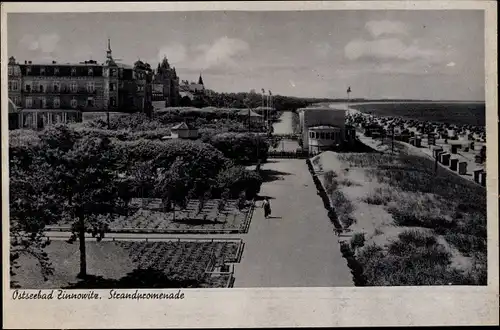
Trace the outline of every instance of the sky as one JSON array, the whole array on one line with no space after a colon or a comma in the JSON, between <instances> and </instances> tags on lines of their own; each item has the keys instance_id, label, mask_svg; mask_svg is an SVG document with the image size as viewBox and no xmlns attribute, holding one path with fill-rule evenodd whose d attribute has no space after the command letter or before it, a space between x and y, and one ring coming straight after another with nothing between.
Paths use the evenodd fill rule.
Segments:
<instances>
[{"instance_id":1,"label":"sky","mask_svg":"<svg viewBox=\"0 0 500 330\"><path fill-rule=\"evenodd\" d=\"M165 55L182 80L196 81L201 72L206 88L221 92L241 92L271 90L273 94L308 97L343 98L349 85L352 89L351 98L394 98L436 100L484 100L484 15L482 11L448 10L433 11L371 10L269 12L188 12L8 14L8 54L23 63L27 60L44 63L54 60L63 63L93 59L104 63L108 37L115 57L127 64L132 64L138 59L149 62L155 68Z\"/></svg>"}]
</instances>

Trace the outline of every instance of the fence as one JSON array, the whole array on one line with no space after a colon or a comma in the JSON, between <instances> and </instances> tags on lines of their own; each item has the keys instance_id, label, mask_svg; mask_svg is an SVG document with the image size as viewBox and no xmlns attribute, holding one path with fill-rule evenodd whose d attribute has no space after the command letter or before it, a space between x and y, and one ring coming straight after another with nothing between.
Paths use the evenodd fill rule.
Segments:
<instances>
[{"instance_id":1,"label":"fence","mask_svg":"<svg viewBox=\"0 0 500 330\"><path fill-rule=\"evenodd\" d=\"M277 158L298 159L305 159L309 158L309 156L308 152L302 151L295 151L297 152L289 151L269 151L268 154L268 158Z\"/></svg>"}]
</instances>

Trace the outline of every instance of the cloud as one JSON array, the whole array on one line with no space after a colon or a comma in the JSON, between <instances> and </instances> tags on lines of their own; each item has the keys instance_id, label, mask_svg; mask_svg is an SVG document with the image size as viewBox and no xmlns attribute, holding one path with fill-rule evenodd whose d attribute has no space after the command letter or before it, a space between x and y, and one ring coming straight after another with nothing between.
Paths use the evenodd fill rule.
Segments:
<instances>
[{"instance_id":1,"label":"cloud","mask_svg":"<svg viewBox=\"0 0 500 330\"><path fill-rule=\"evenodd\" d=\"M60 40L60 36L55 33L51 33L53 34L44 34L40 36L38 40L39 42L40 50L44 53L50 53L54 52Z\"/></svg>"},{"instance_id":2,"label":"cloud","mask_svg":"<svg viewBox=\"0 0 500 330\"><path fill-rule=\"evenodd\" d=\"M30 34L24 35L20 41L20 45L30 51L39 51L42 53L53 53L56 49L60 40L60 36L56 33L51 33L49 34L42 34L37 37Z\"/></svg>"},{"instance_id":3,"label":"cloud","mask_svg":"<svg viewBox=\"0 0 500 330\"><path fill-rule=\"evenodd\" d=\"M408 45L396 38L389 38L370 41L362 40L360 39L351 41L345 46L344 51L346 58L353 61L362 59L369 60L390 60L409 61L421 59L429 62L430 63L438 63L442 61L445 53L439 50L419 47L416 43Z\"/></svg>"},{"instance_id":4,"label":"cloud","mask_svg":"<svg viewBox=\"0 0 500 330\"><path fill-rule=\"evenodd\" d=\"M456 65L455 62L450 62L445 65L448 67L454 67Z\"/></svg>"},{"instance_id":5,"label":"cloud","mask_svg":"<svg viewBox=\"0 0 500 330\"><path fill-rule=\"evenodd\" d=\"M181 44L170 44L172 45L167 45L163 46L159 49L157 57L158 61L160 61L166 56L171 64L174 66L179 64L187 60L187 56L188 56L186 47Z\"/></svg>"},{"instance_id":6,"label":"cloud","mask_svg":"<svg viewBox=\"0 0 500 330\"><path fill-rule=\"evenodd\" d=\"M244 40L223 37L216 40L212 45L200 45L196 47L196 50L201 53L195 61L200 68L204 70L215 66L224 65L234 66L236 63L235 61L237 57L245 53L249 50L249 45Z\"/></svg>"},{"instance_id":7,"label":"cloud","mask_svg":"<svg viewBox=\"0 0 500 330\"><path fill-rule=\"evenodd\" d=\"M324 58L329 56L332 50L332 46L329 44L325 42L326 43L320 43L316 45L315 44L314 50L316 54L317 55L321 58Z\"/></svg>"},{"instance_id":8,"label":"cloud","mask_svg":"<svg viewBox=\"0 0 500 330\"><path fill-rule=\"evenodd\" d=\"M37 40L34 35L29 34L27 34L23 36L19 42L23 49L24 48L25 48L31 51L34 51L38 49L39 47L38 41Z\"/></svg>"},{"instance_id":9,"label":"cloud","mask_svg":"<svg viewBox=\"0 0 500 330\"><path fill-rule=\"evenodd\" d=\"M398 21L380 20L382 21L370 21L365 24L365 28L369 31L372 36L376 38L383 35L407 35L407 27L405 23Z\"/></svg>"}]
</instances>

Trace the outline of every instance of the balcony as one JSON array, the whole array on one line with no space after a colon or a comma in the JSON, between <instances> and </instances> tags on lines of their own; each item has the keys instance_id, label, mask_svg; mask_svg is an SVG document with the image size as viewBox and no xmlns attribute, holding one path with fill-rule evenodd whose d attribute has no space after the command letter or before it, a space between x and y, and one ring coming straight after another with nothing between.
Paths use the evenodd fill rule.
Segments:
<instances>
[{"instance_id":1,"label":"balcony","mask_svg":"<svg viewBox=\"0 0 500 330\"><path fill-rule=\"evenodd\" d=\"M61 94L72 95L77 95L81 94L90 95L96 95L97 93L97 89L92 90L94 91L89 91L85 88L80 88L75 91L70 89L63 88L57 91L56 91L52 89L44 90L43 91L37 90L29 90L22 89L22 93L30 95L51 95L49 94L57 95Z\"/></svg>"}]
</instances>

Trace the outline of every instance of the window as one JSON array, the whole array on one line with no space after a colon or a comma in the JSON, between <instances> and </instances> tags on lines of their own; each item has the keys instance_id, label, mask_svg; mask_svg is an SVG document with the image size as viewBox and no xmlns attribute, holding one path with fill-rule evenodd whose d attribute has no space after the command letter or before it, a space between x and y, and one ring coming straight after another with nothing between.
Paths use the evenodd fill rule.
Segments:
<instances>
[{"instance_id":1,"label":"window","mask_svg":"<svg viewBox=\"0 0 500 330\"><path fill-rule=\"evenodd\" d=\"M13 75L13 67L9 66L8 69L8 74L9 76Z\"/></svg>"},{"instance_id":2,"label":"window","mask_svg":"<svg viewBox=\"0 0 500 330\"><path fill-rule=\"evenodd\" d=\"M39 90L42 94L45 90L45 88L44 84L40 83L39 86Z\"/></svg>"},{"instance_id":3,"label":"window","mask_svg":"<svg viewBox=\"0 0 500 330\"><path fill-rule=\"evenodd\" d=\"M12 89L12 81L8 81L8 90L11 91Z\"/></svg>"},{"instance_id":4,"label":"window","mask_svg":"<svg viewBox=\"0 0 500 330\"><path fill-rule=\"evenodd\" d=\"M95 88L95 86L94 82L87 82L87 92L91 93L94 92Z\"/></svg>"},{"instance_id":5,"label":"window","mask_svg":"<svg viewBox=\"0 0 500 330\"><path fill-rule=\"evenodd\" d=\"M71 76L76 76L76 69L77 68L73 67L71 69Z\"/></svg>"},{"instance_id":6,"label":"window","mask_svg":"<svg viewBox=\"0 0 500 330\"><path fill-rule=\"evenodd\" d=\"M117 106L116 105L116 99L113 97L111 97L110 100L110 105L113 107Z\"/></svg>"},{"instance_id":7,"label":"window","mask_svg":"<svg viewBox=\"0 0 500 330\"><path fill-rule=\"evenodd\" d=\"M119 70L119 78L123 78L123 70L121 67Z\"/></svg>"},{"instance_id":8,"label":"window","mask_svg":"<svg viewBox=\"0 0 500 330\"><path fill-rule=\"evenodd\" d=\"M60 113L53 113L52 116L52 123L54 124L62 122L62 114Z\"/></svg>"},{"instance_id":9,"label":"window","mask_svg":"<svg viewBox=\"0 0 500 330\"><path fill-rule=\"evenodd\" d=\"M74 97L71 101L71 106L72 108L76 108L78 103L76 99Z\"/></svg>"},{"instance_id":10,"label":"window","mask_svg":"<svg viewBox=\"0 0 500 330\"><path fill-rule=\"evenodd\" d=\"M112 75L112 77L116 77L117 75L117 70L116 69L112 69L111 73Z\"/></svg>"},{"instance_id":11,"label":"window","mask_svg":"<svg viewBox=\"0 0 500 330\"><path fill-rule=\"evenodd\" d=\"M78 86L76 82L71 82L70 87L71 92L76 93L78 89Z\"/></svg>"},{"instance_id":12,"label":"window","mask_svg":"<svg viewBox=\"0 0 500 330\"><path fill-rule=\"evenodd\" d=\"M90 68L88 70L88 76L93 76L93 70L94 69Z\"/></svg>"},{"instance_id":13,"label":"window","mask_svg":"<svg viewBox=\"0 0 500 330\"><path fill-rule=\"evenodd\" d=\"M26 102L26 108L32 108L33 104L32 99L31 97L26 97L25 104Z\"/></svg>"},{"instance_id":14,"label":"window","mask_svg":"<svg viewBox=\"0 0 500 330\"><path fill-rule=\"evenodd\" d=\"M19 96L15 96L13 101L15 105L19 106L21 105L20 102L20 98Z\"/></svg>"},{"instance_id":15,"label":"window","mask_svg":"<svg viewBox=\"0 0 500 330\"><path fill-rule=\"evenodd\" d=\"M115 91L116 87L114 86L117 86L113 83L110 83L109 86L109 90L111 91Z\"/></svg>"},{"instance_id":16,"label":"window","mask_svg":"<svg viewBox=\"0 0 500 330\"><path fill-rule=\"evenodd\" d=\"M46 71L46 68L45 67L41 67L40 70L40 75L45 75Z\"/></svg>"},{"instance_id":17,"label":"window","mask_svg":"<svg viewBox=\"0 0 500 330\"><path fill-rule=\"evenodd\" d=\"M320 139L325 139L325 133L324 132L320 132Z\"/></svg>"},{"instance_id":18,"label":"window","mask_svg":"<svg viewBox=\"0 0 500 330\"><path fill-rule=\"evenodd\" d=\"M57 75L59 74L59 69L60 68L56 67L54 69L54 74Z\"/></svg>"},{"instance_id":19,"label":"window","mask_svg":"<svg viewBox=\"0 0 500 330\"><path fill-rule=\"evenodd\" d=\"M31 67L26 67L26 72L28 75L31 74Z\"/></svg>"},{"instance_id":20,"label":"window","mask_svg":"<svg viewBox=\"0 0 500 330\"><path fill-rule=\"evenodd\" d=\"M14 91L18 91L19 87L18 81L12 81L12 90Z\"/></svg>"},{"instance_id":21,"label":"window","mask_svg":"<svg viewBox=\"0 0 500 330\"><path fill-rule=\"evenodd\" d=\"M54 82L53 85L53 90L56 94L57 93L60 91L60 83L58 82Z\"/></svg>"},{"instance_id":22,"label":"window","mask_svg":"<svg viewBox=\"0 0 500 330\"><path fill-rule=\"evenodd\" d=\"M41 108L46 108L47 106L46 98L44 97L43 97L40 99L41 103Z\"/></svg>"},{"instance_id":23,"label":"window","mask_svg":"<svg viewBox=\"0 0 500 330\"><path fill-rule=\"evenodd\" d=\"M87 100L87 106L90 107L94 107L94 98L92 97L88 97Z\"/></svg>"},{"instance_id":24,"label":"window","mask_svg":"<svg viewBox=\"0 0 500 330\"><path fill-rule=\"evenodd\" d=\"M27 83L25 85L25 91L27 92L31 92L31 84Z\"/></svg>"},{"instance_id":25,"label":"window","mask_svg":"<svg viewBox=\"0 0 500 330\"><path fill-rule=\"evenodd\" d=\"M55 97L53 101L53 104L54 108L59 108L60 106L60 99L59 97Z\"/></svg>"}]
</instances>

